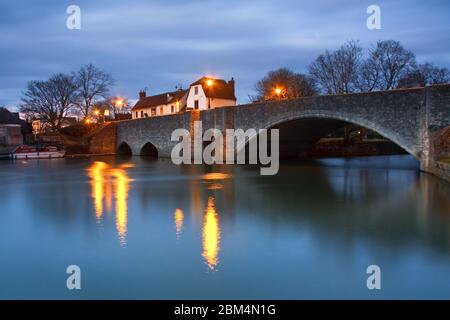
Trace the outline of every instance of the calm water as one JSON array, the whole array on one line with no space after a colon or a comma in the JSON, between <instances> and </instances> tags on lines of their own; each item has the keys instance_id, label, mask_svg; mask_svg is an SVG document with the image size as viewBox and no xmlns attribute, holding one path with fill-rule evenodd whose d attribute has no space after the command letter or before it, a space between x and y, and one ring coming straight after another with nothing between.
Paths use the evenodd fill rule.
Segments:
<instances>
[{"instance_id":1,"label":"calm water","mask_svg":"<svg viewBox=\"0 0 450 320\"><path fill-rule=\"evenodd\" d=\"M226 166L211 167L197 166L174 166L167 160L150 161L143 158L113 158L44 160L12 163L7 161L0 162L1 201L0 208L0 272L0 298L265 298L450 298L450 184L417 171L417 164L409 155L315 162L283 164L277 177L260 177L258 168ZM372 264L380 265L382 274L382 290L374 292L366 288L366 267ZM72 264L80 265L82 275L82 291L66 290L66 267Z\"/></svg>"}]
</instances>

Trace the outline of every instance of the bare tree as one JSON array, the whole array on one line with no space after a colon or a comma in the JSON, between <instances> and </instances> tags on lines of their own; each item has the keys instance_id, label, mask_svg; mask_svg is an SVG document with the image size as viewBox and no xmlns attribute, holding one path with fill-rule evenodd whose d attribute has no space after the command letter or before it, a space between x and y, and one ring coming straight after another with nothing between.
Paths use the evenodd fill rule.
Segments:
<instances>
[{"instance_id":1,"label":"bare tree","mask_svg":"<svg viewBox=\"0 0 450 320\"><path fill-rule=\"evenodd\" d=\"M419 65L417 67L408 73L399 80L398 85L399 88L424 87L428 85L450 83L450 71L446 68L441 68L434 65L431 63L427 62Z\"/></svg>"},{"instance_id":2,"label":"bare tree","mask_svg":"<svg viewBox=\"0 0 450 320\"><path fill-rule=\"evenodd\" d=\"M107 98L110 88L114 83L114 79L110 75L91 64L89 64L80 68L74 75L76 77L78 86L79 85L77 106L83 117L88 117L92 111L95 104L99 101Z\"/></svg>"},{"instance_id":3,"label":"bare tree","mask_svg":"<svg viewBox=\"0 0 450 320\"><path fill-rule=\"evenodd\" d=\"M386 41L378 41L375 47L371 49L366 63L367 69L366 80L374 86L370 89L388 90L396 88L399 80L414 69L416 64L415 59L415 55L411 52L403 48L399 41L388 40Z\"/></svg>"},{"instance_id":4,"label":"bare tree","mask_svg":"<svg viewBox=\"0 0 450 320\"><path fill-rule=\"evenodd\" d=\"M381 74L380 68L378 68L374 60L370 59L366 59L366 60L362 62L357 76L356 88L361 92L369 92L381 89L380 88L381 80Z\"/></svg>"},{"instance_id":5,"label":"bare tree","mask_svg":"<svg viewBox=\"0 0 450 320\"><path fill-rule=\"evenodd\" d=\"M61 73L54 76L49 79L50 85L52 89L55 93L55 99L57 102L59 112L58 117L58 126L62 125L63 118L69 113L70 113L75 104L77 96L76 94L78 87L73 75L66 75Z\"/></svg>"},{"instance_id":6,"label":"bare tree","mask_svg":"<svg viewBox=\"0 0 450 320\"><path fill-rule=\"evenodd\" d=\"M48 124L52 129L56 129L60 128L63 120L67 115L72 107L73 107L76 96L77 85L72 75L58 74L45 81L32 81L28 83L27 89L22 99L23 104L19 106L19 110L29 115L34 118L39 118Z\"/></svg>"},{"instance_id":7,"label":"bare tree","mask_svg":"<svg viewBox=\"0 0 450 320\"><path fill-rule=\"evenodd\" d=\"M282 99L296 98L304 96L309 96L317 94L314 83L306 75L294 72L286 68L281 68L270 72L262 79L256 83L255 88L257 94L256 97L250 97L254 100L270 100L284 98Z\"/></svg>"},{"instance_id":8,"label":"bare tree","mask_svg":"<svg viewBox=\"0 0 450 320\"><path fill-rule=\"evenodd\" d=\"M130 106L131 108L129 101L125 98L116 96L112 96L98 102L95 106L99 111L104 113L105 110L109 110L110 116L114 116L114 119L118 113L128 113L130 110Z\"/></svg>"},{"instance_id":9,"label":"bare tree","mask_svg":"<svg viewBox=\"0 0 450 320\"><path fill-rule=\"evenodd\" d=\"M357 77L362 57L362 49L356 41L350 41L341 46L338 50L331 52L327 50L327 51L319 56L309 67L309 73L313 81L317 83L323 93L330 94L338 94L354 92L357 86Z\"/></svg>"}]
</instances>

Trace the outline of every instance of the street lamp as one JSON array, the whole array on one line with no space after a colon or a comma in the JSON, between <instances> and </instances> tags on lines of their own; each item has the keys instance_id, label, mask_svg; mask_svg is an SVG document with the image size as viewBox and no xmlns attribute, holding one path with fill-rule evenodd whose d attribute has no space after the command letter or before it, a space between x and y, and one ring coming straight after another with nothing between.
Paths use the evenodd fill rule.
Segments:
<instances>
[{"instance_id":1,"label":"street lamp","mask_svg":"<svg viewBox=\"0 0 450 320\"><path fill-rule=\"evenodd\" d=\"M282 99L285 93L285 89L278 87L277 86L274 90L274 92L276 95L278 99Z\"/></svg>"},{"instance_id":2,"label":"street lamp","mask_svg":"<svg viewBox=\"0 0 450 320\"><path fill-rule=\"evenodd\" d=\"M214 82L212 79L207 79L206 84L207 86L211 88L213 86ZM210 97L208 97L208 109L212 108L211 107Z\"/></svg>"},{"instance_id":3,"label":"street lamp","mask_svg":"<svg viewBox=\"0 0 450 320\"><path fill-rule=\"evenodd\" d=\"M122 108L123 104L123 99L119 98L115 100L115 104L117 108Z\"/></svg>"},{"instance_id":4,"label":"street lamp","mask_svg":"<svg viewBox=\"0 0 450 320\"><path fill-rule=\"evenodd\" d=\"M110 111L107 109L106 108L103 112L103 122L105 122L105 117L108 117L110 115Z\"/></svg>"}]
</instances>

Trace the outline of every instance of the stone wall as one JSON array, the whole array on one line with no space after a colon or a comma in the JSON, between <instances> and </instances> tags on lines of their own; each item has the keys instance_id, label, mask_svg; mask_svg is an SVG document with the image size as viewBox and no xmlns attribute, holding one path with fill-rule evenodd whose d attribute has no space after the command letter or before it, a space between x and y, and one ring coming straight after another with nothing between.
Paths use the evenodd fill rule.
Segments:
<instances>
[{"instance_id":1,"label":"stone wall","mask_svg":"<svg viewBox=\"0 0 450 320\"><path fill-rule=\"evenodd\" d=\"M116 149L117 141L116 143L117 131L117 122L111 122L96 131L89 139L88 147L89 153L94 154L116 154Z\"/></svg>"},{"instance_id":2,"label":"stone wall","mask_svg":"<svg viewBox=\"0 0 450 320\"><path fill-rule=\"evenodd\" d=\"M440 130L432 134L432 138L433 152L435 159L437 160L445 158L450 158L450 126L448 127Z\"/></svg>"},{"instance_id":3,"label":"stone wall","mask_svg":"<svg viewBox=\"0 0 450 320\"><path fill-rule=\"evenodd\" d=\"M124 143L128 144L132 151L132 155L141 155L141 151L146 143L151 143L157 148L159 157L170 157L171 151L177 142L171 142L171 135L174 130L178 128L182 128L191 131L191 121L192 113L186 111L186 113L164 116L154 117L124 121L119 122L117 128L117 132L116 149L120 144Z\"/></svg>"}]
</instances>

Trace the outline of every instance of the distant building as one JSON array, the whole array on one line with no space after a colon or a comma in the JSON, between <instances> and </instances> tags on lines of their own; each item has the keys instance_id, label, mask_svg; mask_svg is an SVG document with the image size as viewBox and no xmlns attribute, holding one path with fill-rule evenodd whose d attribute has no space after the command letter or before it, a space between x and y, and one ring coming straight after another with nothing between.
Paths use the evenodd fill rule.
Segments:
<instances>
[{"instance_id":1,"label":"distant building","mask_svg":"<svg viewBox=\"0 0 450 320\"><path fill-rule=\"evenodd\" d=\"M145 91L140 91L139 96L139 100L132 109L132 118L135 119L144 118L153 116L157 116L173 114L180 112L186 106L186 102L187 90L179 90L172 92L168 92L161 94L147 97Z\"/></svg>"},{"instance_id":2,"label":"distant building","mask_svg":"<svg viewBox=\"0 0 450 320\"><path fill-rule=\"evenodd\" d=\"M233 78L229 81L212 78L204 77L191 84L187 90L180 90L147 97L145 91L139 91L139 100L132 109L132 119L138 119L147 117L168 115L191 110L204 110L236 105L235 88L235 82Z\"/></svg>"},{"instance_id":3,"label":"distant building","mask_svg":"<svg viewBox=\"0 0 450 320\"><path fill-rule=\"evenodd\" d=\"M49 124L45 120L37 119L32 121L32 128L33 134L40 134L44 132L49 129ZM78 122L76 117L64 117L62 120L61 124L61 128L67 127L75 124Z\"/></svg>"},{"instance_id":4,"label":"distant building","mask_svg":"<svg viewBox=\"0 0 450 320\"><path fill-rule=\"evenodd\" d=\"M0 145L5 146L12 146L19 145L23 144L23 136L21 132L21 125L17 124L0 124Z\"/></svg>"}]
</instances>

